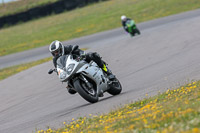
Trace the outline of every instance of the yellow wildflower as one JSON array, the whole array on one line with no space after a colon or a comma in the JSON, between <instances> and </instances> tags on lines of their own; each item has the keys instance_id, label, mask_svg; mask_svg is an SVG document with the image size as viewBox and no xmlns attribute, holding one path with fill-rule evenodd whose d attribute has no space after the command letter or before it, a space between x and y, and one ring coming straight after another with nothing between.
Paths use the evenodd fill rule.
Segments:
<instances>
[{"instance_id":1,"label":"yellow wildflower","mask_svg":"<svg viewBox=\"0 0 200 133\"><path fill-rule=\"evenodd\" d=\"M133 129L134 127L134 125L130 125L128 129Z\"/></svg>"},{"instance_id":2,"label":"yellow wildflower","mask_svg":"<svg viewBox=\"0 0 200 133\"><path fill-rule=\"evenodd\" d=\"M143 122L146 124L149 122L145 119L143 119Z\"/></svg>"},{"instance_id":3,"label":"yellow wildflower","mask_svg":"<svg viewBox=\"0 0 200 133\"><path fill-rule=\"evenodd\" d=\"M79 124L76 124L76 127L79 128L80 127Z\"/></svg>"},{"instance_id":4,"label":"yellow wildflower","mask_svg":"<svg viewBox=\"0 0 200 133\"><path fill-rule=\"evenodd\" d=\"M193 128L192 131L194 133L199 133L200 131L198 128Z\"/></svg>"}]
</instances>

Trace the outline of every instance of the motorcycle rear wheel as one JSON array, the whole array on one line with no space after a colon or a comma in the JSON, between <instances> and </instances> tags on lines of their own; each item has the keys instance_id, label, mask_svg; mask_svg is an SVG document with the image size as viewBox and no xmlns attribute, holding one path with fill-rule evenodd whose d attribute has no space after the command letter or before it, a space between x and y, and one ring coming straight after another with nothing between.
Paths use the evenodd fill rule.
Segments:
<instances>
[{"instance_id":1,"label":"motorcycle rear wheel","mask_svg":"<svg viewBox=\"0 0 200 133\"><path fill-rule=\"evenodd\" d=\"M75 87L77 91L81 96L83 98L87 101L91 103L94 103L98 102L98 98L97 91L96 92L95 88L91 88L94 90L90 91L87 91L89 90L85 87L87 87L84 82L84 81L77 79L74 83L74 87Z\"/></svg>"},{"instance_id":2,"label":"motorcycle rear wheel","mask_svg":"<svg viewBox=\"0 0 200 133\"><path fill-rule=\"evenodd\" d=\"M113 81L112 79L112 82L110 86L110 89L106 91L110 94L113 95L117 95L121 93L122 89L122 88L121 84L117 78L116 77Z\"/></svg>"}]
</instances>

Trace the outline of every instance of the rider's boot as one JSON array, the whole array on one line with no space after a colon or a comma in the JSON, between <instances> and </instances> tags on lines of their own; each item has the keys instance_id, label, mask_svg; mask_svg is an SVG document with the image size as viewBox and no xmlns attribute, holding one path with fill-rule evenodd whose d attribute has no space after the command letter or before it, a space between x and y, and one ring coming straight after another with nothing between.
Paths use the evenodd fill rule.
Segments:
<instances>
[{"instance_id":1,"label":"rider's boot","mask_svg":"<svg viewBox=\"0 0 200 133\"><path fill-rule=\"evenodd\" d=\"M108 68L104 63L103 66L102 70L107 74L108 78L109 80L110 78L110 80L115 78L115 74L114 76L109 68L108 70Z\"/></svg>"},{"instance_id":2,"label":"rider's boot","mask_svg":"<svg viewBox=\"0 0 200 133\"><path fill-rule=\"evenodd\" d=\"M133 32L129 34L131 35L129 36L134 37L135 35L135 33Z\"/></svg>"},{"instance_id":3,"label":"rider's boot","mask_svg":"<svg viewBox=\"0 0 200 133\"><path fill-rule=\"evenodd\" d=\"M76 94L77 92L68 86L66 86L67 89L70 94Z\"/></svg>"},{"instance_id":4,"label":"rider's boot","mask_svg":"<svg viewBox=\"0 0 200 133\"><path fill-rule=\"evenodd\" d=\"M100 90L99 95L99 97L103 97L104 95L102 90Z\"/></svg>"},{"instance_id":5,"label":"rider's boot","mask_svg":"<svg viewBox=\"0 0 200 133\"><path fill-rule=\"evenodd\" d=\"M130 36L133 37L135 36L131 33Z\"/></svg>"}]
</instances>

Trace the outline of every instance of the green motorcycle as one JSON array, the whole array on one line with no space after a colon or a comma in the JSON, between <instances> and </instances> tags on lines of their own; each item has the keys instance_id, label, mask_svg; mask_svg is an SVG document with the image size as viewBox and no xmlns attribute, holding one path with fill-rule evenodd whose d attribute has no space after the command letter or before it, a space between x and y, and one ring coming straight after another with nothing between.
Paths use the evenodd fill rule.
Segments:
<instances>
[{"instance_id":1,"label":"green motorcycle","mask_svg":"<svg viewBox=\"0 0 200 133\"><path fill-rule=\"evenodd\" d=\"M135 36L136 34L140 35L140 31L139 30L136 26L135 22L132 20L128 20L126 23L127 29L128 27L128 32L129 32L131 36Z\"/></svg>"}]
</instances>

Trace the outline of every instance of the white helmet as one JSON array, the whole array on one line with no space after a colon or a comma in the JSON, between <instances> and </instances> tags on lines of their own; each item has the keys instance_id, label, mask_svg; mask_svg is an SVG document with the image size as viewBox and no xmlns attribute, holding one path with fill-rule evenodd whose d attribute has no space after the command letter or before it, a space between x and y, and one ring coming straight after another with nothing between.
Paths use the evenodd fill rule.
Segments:
<instances>
[{"instance_id":1,"label":"white helmet","mask_svg":"<svg viewBox=\"0 0 200 133\"><path fill-rule=\"evenodd\" d=\"M122 15L121 18L122 22L123 21L127 19L125 15Z\"/></svg>"},{"instance_id":2,"label":"white helmet","mask_svg":"<svg viewBox=\"0 0 200 133\"><path fill-rule=\"evenodd\" d=\"M49 47L49 51L51 52L54 57L59 57L64 54L64 47L60 41L56 40L52 42Z\"/></svg>"}]
</instances>

